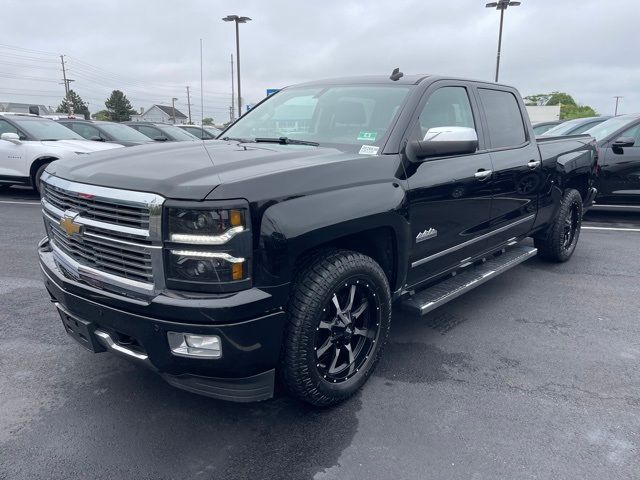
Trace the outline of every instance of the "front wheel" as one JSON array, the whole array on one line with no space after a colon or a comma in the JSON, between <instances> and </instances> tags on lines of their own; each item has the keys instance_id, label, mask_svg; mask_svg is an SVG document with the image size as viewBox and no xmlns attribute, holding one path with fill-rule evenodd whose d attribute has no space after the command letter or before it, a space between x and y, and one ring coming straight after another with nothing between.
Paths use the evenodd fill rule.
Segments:
<instances>
[{"instance_id":1,"label":"front wheel","mask_svg":"<svg viewBox=\"0 0 640 480\"><path fill-rule=\"evenodd\" d=\"M35 189L38 194L41 195L41 184L40 179L49 163L45 163L38 168L32 180L34 189Z\"/></svg>"},{"instance_id":2,"label":"front wheel","mask_svg":"<svg viewBox=\"0 0 640 480\"><path fill-rule=\"evenodd\" d=\"M391 317L391 299L388 281L380 266L372 258L356 252L341 250L333 250L320 253L310 259L297 275L288 309L288 322L280 368L280 372L284 385L293 396L313 405L324 406L336 404L354 394L366 381L373 371L381 355L389 332Z\"/></svg>"},{"instance_id":3,"label":"front wheel","mask_svg":"<svg viewBox=\"0 0 640 480\"><path fill-rule=\"evenodd\" d=\"M570 258L575 250L579 238L583 211L583 207L581 195L577 190L569 189L563 195L558 213L555 219L544 237L534 239L534 243L538 250L539 255L544 259L556 262L565 262Z\"/></svg>"}]
</instances>

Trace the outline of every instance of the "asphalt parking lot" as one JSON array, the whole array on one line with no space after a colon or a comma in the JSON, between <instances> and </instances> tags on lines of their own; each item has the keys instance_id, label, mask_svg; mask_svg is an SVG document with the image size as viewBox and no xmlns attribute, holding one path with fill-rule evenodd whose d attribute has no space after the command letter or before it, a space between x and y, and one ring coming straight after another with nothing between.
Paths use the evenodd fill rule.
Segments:
<instances>
[{"instance_id":1,"label":"asphalt parking lot","mask_svg":"<svg viewBox=\"0 0 640 480\"><path fill-rule=\"evenodd\" d=\"M631 479L640 476L640 255L640 214L589 213L574 257L567 264L553 265L533 259L419 320L396 311L389 345L375 375L355 398L334 409L313 409L284 396L259 404L231 404L200 397L170 387L153 373L108 354L92 355L68 338L41 282L34 246L44 234L36 195L16 188L0 194L0 419L0 479L152 478L297 479Z\"/></svg>"}]
</instances>

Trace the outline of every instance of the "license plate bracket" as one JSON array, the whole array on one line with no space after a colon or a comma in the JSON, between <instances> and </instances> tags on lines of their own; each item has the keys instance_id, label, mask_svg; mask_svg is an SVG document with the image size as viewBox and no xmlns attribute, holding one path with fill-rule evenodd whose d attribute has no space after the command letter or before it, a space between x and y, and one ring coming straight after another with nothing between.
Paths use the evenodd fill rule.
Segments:
<instances>
[{"instance_id":1,"label":"license plate bracket","mask_svg":"<svg viewBox=\"0 0 640 480\"><path fill-rule=\"evenodd\" d=\"M92 322L84 320L69 314L58 307L58 312L61 318L64 327L67 333L82 346L95 353L105 351L105 349L98 341L94 333L95 328Z\"/></svg>"}]
</instances>

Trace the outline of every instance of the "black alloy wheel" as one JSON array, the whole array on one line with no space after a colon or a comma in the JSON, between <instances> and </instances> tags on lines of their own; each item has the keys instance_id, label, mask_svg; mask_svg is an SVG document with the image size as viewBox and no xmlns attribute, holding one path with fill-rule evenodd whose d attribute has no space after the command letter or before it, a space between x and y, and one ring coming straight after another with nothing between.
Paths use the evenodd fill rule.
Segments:
<instances>
[{"instance_id":1,"label":"black alloy wheel","mask_svg":"<svg viewBox=\"0 0 640 480\"><path fill-rule=\"evenodd\" d=\"M320 321L316 331L315 347L318 371L325 380L335 383L344 382L357 373L368 360L379 334L379 316L380 304L378 298L365 279L356 279L347 282L334 292L329 303L323 310L325 316Z\"/></svg>"}]
</instances>

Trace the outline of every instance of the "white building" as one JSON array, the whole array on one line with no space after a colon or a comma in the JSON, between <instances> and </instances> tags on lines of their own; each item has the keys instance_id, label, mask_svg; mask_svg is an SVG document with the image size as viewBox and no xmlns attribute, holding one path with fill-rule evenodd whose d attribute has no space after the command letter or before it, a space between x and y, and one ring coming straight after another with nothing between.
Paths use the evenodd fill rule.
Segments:
<instances>
[{"instance_id":1,"label":"white building","mask_svg":"<svg viewBox=\"0 0 640 480\"><path fill-rule=\"evenodd\" d=\"M525 106L530 119L531 123L555 121L559 120L560 116L560 105L556 105L552 106Z\"/></svg>"},{"instance_id":2,"label":"white building","mask_svg":"<svg viewBox=\"0 0 640 480\"><path fill-rule=\"evenodd\" d=\"M138 115L132 115L131 118L132 121L163 123L188 124L188 117L177 109L174 110L172 106L158 105L152 105L148 110L141 109L141 113ZM175 120L173 116L175 110Z\"/></svg>"}]
</instances>

